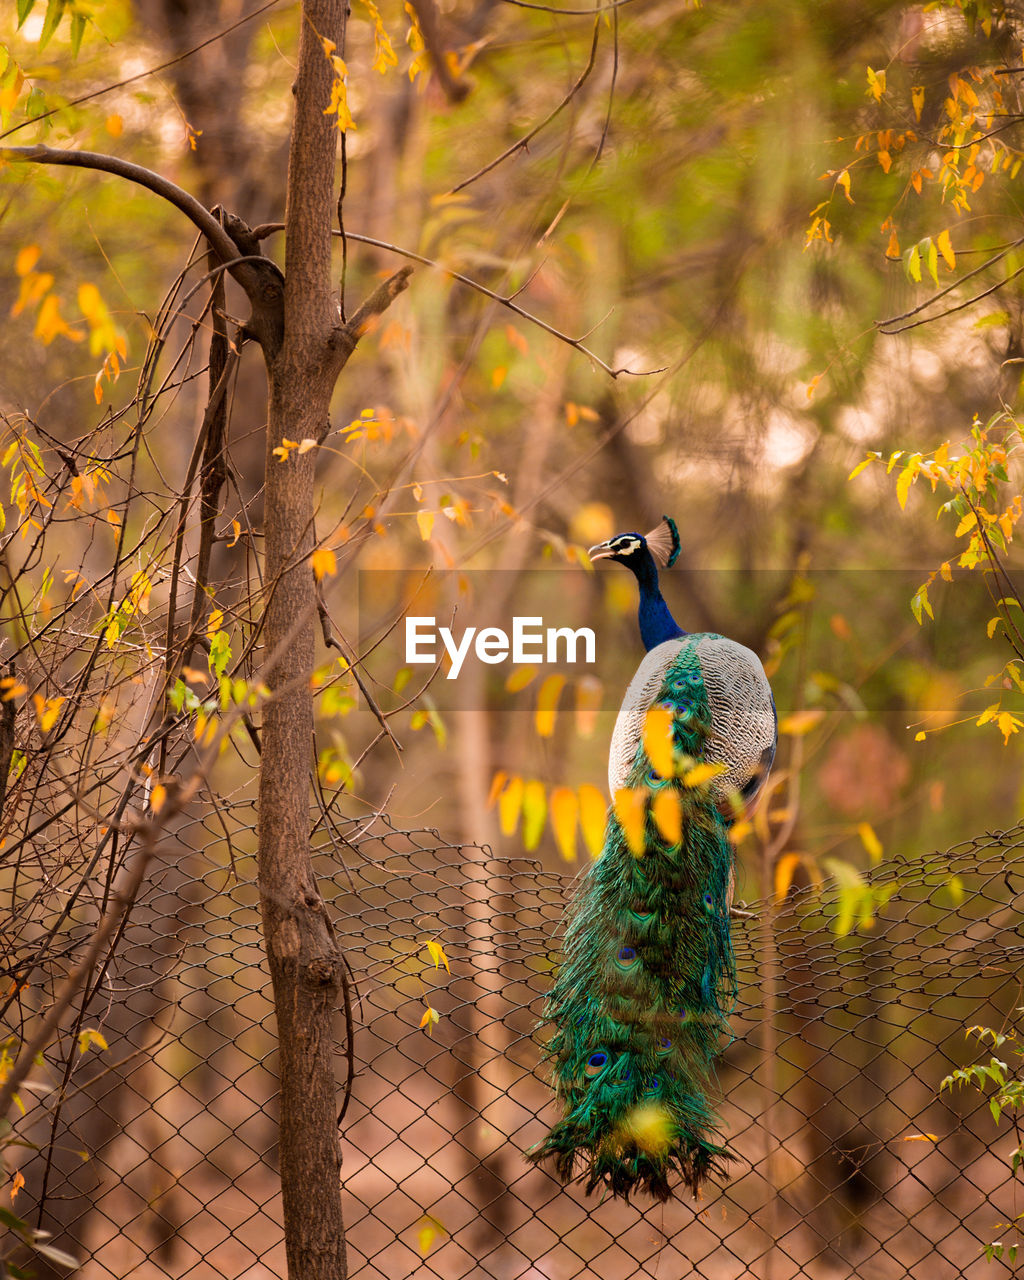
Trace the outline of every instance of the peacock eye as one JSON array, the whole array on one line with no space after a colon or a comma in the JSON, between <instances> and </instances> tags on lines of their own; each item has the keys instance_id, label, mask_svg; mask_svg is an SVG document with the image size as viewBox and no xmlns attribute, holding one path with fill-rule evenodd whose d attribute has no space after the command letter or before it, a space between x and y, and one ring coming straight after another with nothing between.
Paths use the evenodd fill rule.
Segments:
<instances>
[{"instance_id":1,"label":"peacock eye","mask_svg":"<svg viewBox=\"0 0 1024 1280\"><path fill-rule=\"evenodd\" d=\"M660 1079L657 1077L652 1077L647 1086L646 1093L649 1095L657 1093L660 1088Z\"/></svg>"},{"instance_id":2,"label":"peacock eye","mask_svg":"<svg viewBox=\"0 0 1024 1280\"><path fill-rule=\"evenodd\" d=\"M663 1038L658 1041L658 1047L657 1052L661 1055L667 1054L671 1052L673 1045L672 1039Z\"/></svg>"},{"instance_id":3,"label":"peacock eye","mask_svg":"<svg viewBox=\"0 0 1024 1280\"><path fill-rule=\"evenodd\" d=\"M704 895L704 900L706 909L709 913L713 913L715 909L713 895L709 892Z\"/></svg>"},{"instance_id":4,"label":"peacock eye","mask_svg":"<svg viewBox=\"0 0 1024 1280\"><path fill-rule=\"evenodd\" d=\"M660 784L663 780L661 776L655 769L652 768L647 771L647 782L651 784Z\"/></svg>"},{"instance_id":5,"label":"peacock eye","mask_svg":"<svg viewBox=\"0 0 1024 1280\"><path fill-rule=\"evenodd\" d=\"M681 1022L685 1022L688 1017L688 1008L684 1005L679 1005L676 1010L676 1014Z\"/></svg>"},{"instance_id":6,"label":"peacock eye","mask_svg":"<svg viewBox=\"0 0 1024 1280\"><path fill-rule=\"evenodd\" d=\"M585 1068L585 1074L589 1077L593 1077L600 1073L606 1066L609 1060L607 1052L602 1051L597 1051L588 1058Z\"/></svg>"},{"instance_id":7,"label":"peacock eye","mask_svg":"<svg viewBox=\"0 0 1024 1280\"><path fill-rule=\"evenodd\" d=\"M636 949L630 946L623 946L617 954L616 961L619 967L623 969L629 969L635 966L639 959Z\"/></svg>"}]
</instances>

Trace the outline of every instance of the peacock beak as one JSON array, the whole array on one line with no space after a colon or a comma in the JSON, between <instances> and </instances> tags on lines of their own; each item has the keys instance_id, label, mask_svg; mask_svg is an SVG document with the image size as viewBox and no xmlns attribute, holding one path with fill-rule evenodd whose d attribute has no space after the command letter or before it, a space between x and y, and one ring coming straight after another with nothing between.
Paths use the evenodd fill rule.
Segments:
<instances>
[{"instance_id":1,"label":"peacock beak","mask_svg":"<svg viewBox=\"0 0 1024 1280\"><path fill-rule=\"evenodd\" d=\"M588 555L591 561L612 557L615 553L610 541L592 546L588 551Z\"/></svg>"}]
</instances>

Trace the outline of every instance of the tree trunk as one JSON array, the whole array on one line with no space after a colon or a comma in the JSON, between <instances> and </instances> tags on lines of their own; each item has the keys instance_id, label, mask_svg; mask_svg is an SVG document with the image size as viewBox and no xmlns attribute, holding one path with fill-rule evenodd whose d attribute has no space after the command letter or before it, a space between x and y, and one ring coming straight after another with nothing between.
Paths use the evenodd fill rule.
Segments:
<instances>
[{"instance_id":1,"label":"tree trunk","mask_svg":"<svg viewBox=\"0 0 1024 1280\"><path fill-rule=\"evenodd\" d=\"M272 451L285 440L320 439L326 424L332 387L340 366L330 347L335 323L330 291L330 241L337 131L324 109L330 100L333 69L319 38L327 38L343 49L345 14L344 0L307 0L302 9L299 62L295 85L296 113L289 160L284 331L280 350L267 353L271 392L266 456L265 577L267 604L263 641L270 698L263 719L259 807L259 885L266 948L273 987L280 1051L280 1161L289 1280L343 1280L348 1273L340 1198L340 1153L335 1055L336 1010L344 993L343 959L316 884L310 853L310 772L313 743L313 705L309 679L314 663L315 591L308 556L313 544L315 450L282 460Z\"/></svg>"}]
</instances>

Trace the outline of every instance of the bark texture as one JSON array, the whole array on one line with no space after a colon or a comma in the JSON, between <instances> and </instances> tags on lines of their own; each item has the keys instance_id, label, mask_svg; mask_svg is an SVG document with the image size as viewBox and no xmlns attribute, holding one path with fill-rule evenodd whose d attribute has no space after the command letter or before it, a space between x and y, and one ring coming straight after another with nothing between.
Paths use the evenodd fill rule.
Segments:
<instances>
[{"instance_id":1,"label":"bark texture","mask_svg":"<svg viewBox=\"0 0 1024 1280\"><path fill-rule=\"evenodd\" d=\"M281 459L272 452L285 439L319 438L327 419L331 390L341 365L333 358L332 337L336 323L330 291L330 240L337 133L324 109L331 97L333 70L320 41L323 36L343 48L345 9L343 0L309 0L303 5L299 61L295 86L296 111L288 173L284 331L277 351L264 346L271 383L266 460L266 681L273 693L263 718L260 790L259 875L264 934L274 991L280 1049L280 1158L289 1280L338 1280L348 1274L341 1207L336 1058L337 1009L344 995L344 965L313 873L309 840L310 769L313 738L313 707L309 679L314 662L315 597L308 556L313 544L314 452Z\"/></svg>"}]
</instances>

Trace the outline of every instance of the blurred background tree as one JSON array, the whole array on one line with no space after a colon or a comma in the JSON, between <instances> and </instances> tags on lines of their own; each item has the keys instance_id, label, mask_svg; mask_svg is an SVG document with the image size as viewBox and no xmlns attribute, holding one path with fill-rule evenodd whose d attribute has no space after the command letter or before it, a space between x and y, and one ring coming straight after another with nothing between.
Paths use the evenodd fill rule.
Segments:
<instances>
[{"instance_id":1,"label":"blurred background tree","mask_svg":"<svg viewBox=\"0 0 1024 1280\"><path fill-rule=\"evenodd\" d=\"M982 684L993 668L985 592L939 581L932 590L935 625L919 627L908 602L922 580L951 556L956 515L937 523L924 485L898 497L879 467L846 481L867 450L933 453L1020 398L1019 82L1022 17L1016 5L764 1L694 6L643 0L597 9L487 0L355 2L348 28L343 230L334 259L342 300L357 297L411 256L419 262L411 287L365 339L337 392L318 466L321 591L344 662L325 649L317 734L318 839L337 843L332 818L386 812L510 852L525 844L543 860L588 856L586 840L556 835L557 793L602 786L613 710L638 654L627 575L589 574L582 548L620 529L651 527L664 510L678 518L685 551L663 588L683 626L724 631L766 655L786 729L774 798L739 851L748 897L833 872L853 886L836 927L871 922L859 872L881 858L953 841L1017 816L1021 779L1012 744L972 723L993 700ZM185 494L187 565L198 553L198 504L183 489L203 413L209 319L201 293L169 324L156 307L185 265L179 216L148 193L95 173L2 166L4 260L0 307L8 315L0 403L7 422L4 563L10 700L21 708L11 769L44 738L52 701L69 697L67 666L30 681L24 663L51 619L79 600L83 629L144 624L138 651L157 667L171 575L156 494ZM111 151L158 171L256 225L265 252L278 256L297 16L293 5L54 0L10 7L0 19L2 140ZM257 679L265 394L259 354L248 344L231 383L226 475L211 574L210 670L176 693L189 732L217 676ZM505 673L467 666L451 701L444 679L406 670L395 623L414 583L417 613L457 611L460 628L573 603L572 623L598 632L598 684L502 686ZM257 762L241 737L217 765L217 793L244 796ZM155 395L134 454L120 425L140 371ZM112 597L83 609L110 566L110 528L129 538ZM133 670L127 661L106 718L128 742ZM24 821L23 798L8 785L7 830ZM20 475L61 493L35 503ZM560 713L534 722L539 691ZM948 286L931 311L905 315ZM21 536L35 517L46 537Z\"/></svg>"}]
</instances>

